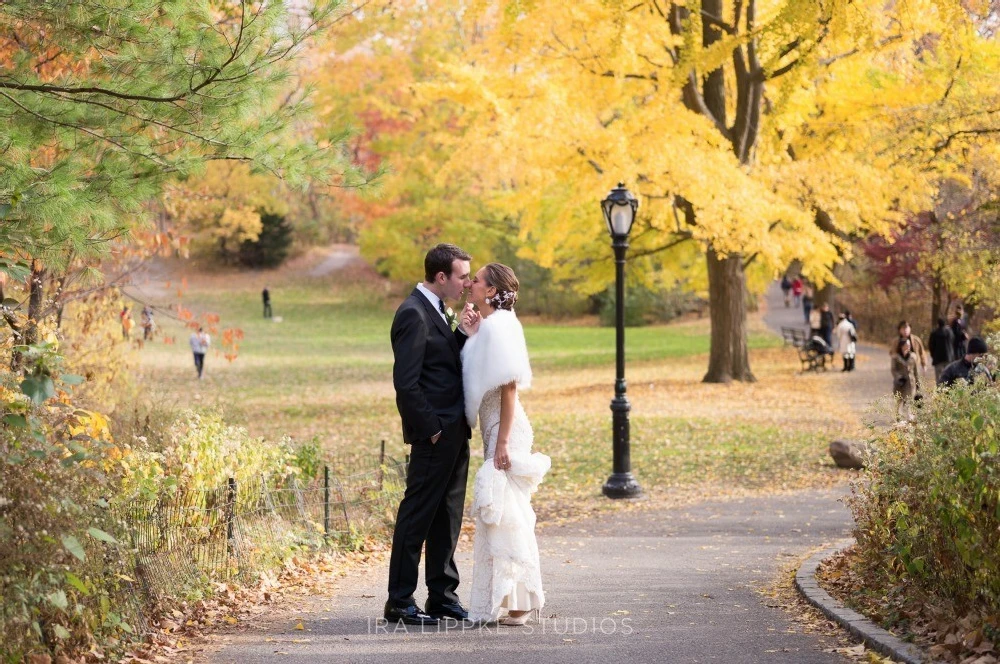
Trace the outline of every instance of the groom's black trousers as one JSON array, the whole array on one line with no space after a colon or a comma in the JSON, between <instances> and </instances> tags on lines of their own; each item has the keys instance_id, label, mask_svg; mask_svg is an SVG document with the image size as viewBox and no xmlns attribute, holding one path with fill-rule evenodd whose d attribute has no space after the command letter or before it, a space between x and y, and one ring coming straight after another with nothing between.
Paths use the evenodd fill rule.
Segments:
<instances>
[{"instance_id":1,"label":"groom's black trousers","mask_svg":"<svg viewBox=\"0 0 1000 664\"><path fill-rule=\"evenodd\" d=\"M470 456L467 427L464 419L445 426L437 443L432 444L428 439L412 443L407 476L407 486L398 511L393 537L388 586L389 600L399 608L414 604L413 594L417 586L421 550L426 542L425 580L428 588L428 600L432 604L458 603L459 574L454 559L462 522Z\"/></svg>"}]
</instances>

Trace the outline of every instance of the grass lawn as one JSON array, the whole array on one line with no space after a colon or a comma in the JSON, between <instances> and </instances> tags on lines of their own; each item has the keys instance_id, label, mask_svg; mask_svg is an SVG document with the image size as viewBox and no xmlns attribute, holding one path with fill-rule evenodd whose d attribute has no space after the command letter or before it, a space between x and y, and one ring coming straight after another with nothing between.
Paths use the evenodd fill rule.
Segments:
<instances>
[{"instance_id":1,"label":"grass lawn","mask_svg":"<svg viewBox=\"0 0 1000 664\"><path fill-rule=\"evenodd\" d=\"M335 278L316 279L268 277L277 323L261 318L260 294L263 276L199 280L193 276L184 303L196 312L213 311L222 317L221 327L240 327L245 335L236 360L230 363L214 351L206 359L205 379L197 382L187 342L188 330L163 315L158 318L161 334L176 339L172 345L154 341L141 350L137 380L146 394L169 405L220 407L230 420L271 441L285 434L301 441L316 437L331 454L376 450L383 439L391 456L404 456L391 381L392 356L387 333L399 298L380 283L346 283ZM626 330L633 471L652 500L688 500L703 495L814 486L843 480L826 459L828 440L856 423L844 421L829 391L830 376L799 376L797 357L755 321L750 341L752 364L759 381L753 384L707 385L699 382L707 365L708 319ZM538 503L569 511L601 506L600 486L611 470L611 414L609 408L614 379L614 329L527 321L525 326L536 386L521 396L536 433L535 448L553 457L553 470L540 491ZM472 442L474 458L481 448L477 431Z\"/></svg>"}]
</instances>

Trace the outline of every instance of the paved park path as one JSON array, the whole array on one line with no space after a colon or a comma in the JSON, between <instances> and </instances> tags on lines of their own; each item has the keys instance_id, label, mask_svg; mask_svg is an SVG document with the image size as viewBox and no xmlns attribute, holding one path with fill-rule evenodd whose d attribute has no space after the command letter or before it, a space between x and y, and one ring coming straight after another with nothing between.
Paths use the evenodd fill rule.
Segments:
<instances>
[{"instance_id":1,"label":"paved park path","mask_svg":"<svg viewBox=\"0 0 1000 664\"><path fill-rule=\"evenodd\" d=\"M777 662L801 664L849 661L831 650L836 644L819 634L807 634L758 589L771 585L781 570L811 551L849 535L853 520L839 499L847 492L846 484L840 489L719 501L710 500L687 507L606 514L565 525L550 525L540 528L539 541L547 600L541 621L526 628L453 628L425 632L388 628L379 621L385 596L387 564L348 573L329 597L312 596L256 619L249 628L218 636L204 656L209 661L248 664L269 661L304 663L405 662L545 662L575 664L618 662ZM864 348L855 373L828 376L852 406L860 409L880 393L888 362L882 350ZM772 327L802 323L800 310L785 310L777 287L768 292L765 320ZM457 561L464 579L471 579L471 545L463 541ZM462 586L463 599L468 597L468 582Z\"/></svg>"},{"instance_id":2,"label":"paved park path","mask_svg":"<svg viewBox=\"0 0 1000 664\"><path fill-rule=\"evenodd\" d=\"M888 350L883 344L888 340L868 340L861 337L857 345L856 371L845 373L840 372L842 366L840 353L836 354L832 368L828 371L831 387L841 401L866 422L873 422L880 425L886 425L891 423L886 413L871 409L873 402L887 400L892 383ZM779 282L773 282L764 297L763 319L768 328L778 333L782 327L796 327L804 330L808 328L801 308L785 308ZM933 371L922 374L922 378L933 382Z\"/></svg>"}]
</instances>

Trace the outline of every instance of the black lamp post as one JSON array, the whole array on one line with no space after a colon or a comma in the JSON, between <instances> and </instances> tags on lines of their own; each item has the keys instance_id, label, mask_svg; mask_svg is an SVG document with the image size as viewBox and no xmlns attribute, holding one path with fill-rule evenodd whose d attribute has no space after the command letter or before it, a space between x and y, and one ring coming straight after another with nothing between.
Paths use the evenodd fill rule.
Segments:
<instances>
[{"instance_id":1,"label":"black lamp post","mask_svg":"<svg viewBox=\"0 0 1000 664\"><path fill-rule=\"evenodd\" d=\"M630 405L626 396L626 383L624 375L624 267L629 235L638 205L638 200L624 187L624 183L619 183L600 204L612 241L616 266L616 371L615 396L610 405L613 415L613 472L603 486L603 494L610 498L628 498L637 496L642 490L632 474L630 464L629 419Z\"/></svg>"}]
</instances>

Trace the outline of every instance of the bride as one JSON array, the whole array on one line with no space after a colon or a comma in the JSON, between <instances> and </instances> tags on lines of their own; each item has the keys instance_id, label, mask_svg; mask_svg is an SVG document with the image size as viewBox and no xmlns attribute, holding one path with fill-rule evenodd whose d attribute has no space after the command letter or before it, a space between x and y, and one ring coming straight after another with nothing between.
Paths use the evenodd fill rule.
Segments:
<instances>
[{"instance_id":1,"label":"bride","mask_svg":"<svg viewBox=\"0 0 1000 664\"><path fill-rule=\"evenodd\" d=\"M472 280L468 299L479 311L466 308L462 327L471 334L462 351L466 417L473 428L478 417L483 440L485 462L475 476L472 516L475 520L474 565L469 620L495 622L505 607L508 614L498 622L505 625L525 625L532 612L537 613L544 605L537 544L534 531L535 515L529 499L550 467L550 457L532 451L533 431L516 392L530 387L532 377L522 328L513 311L519 284L512 269L499 263L491 263L480 269Z\"/></svg>"}]
</instances>

